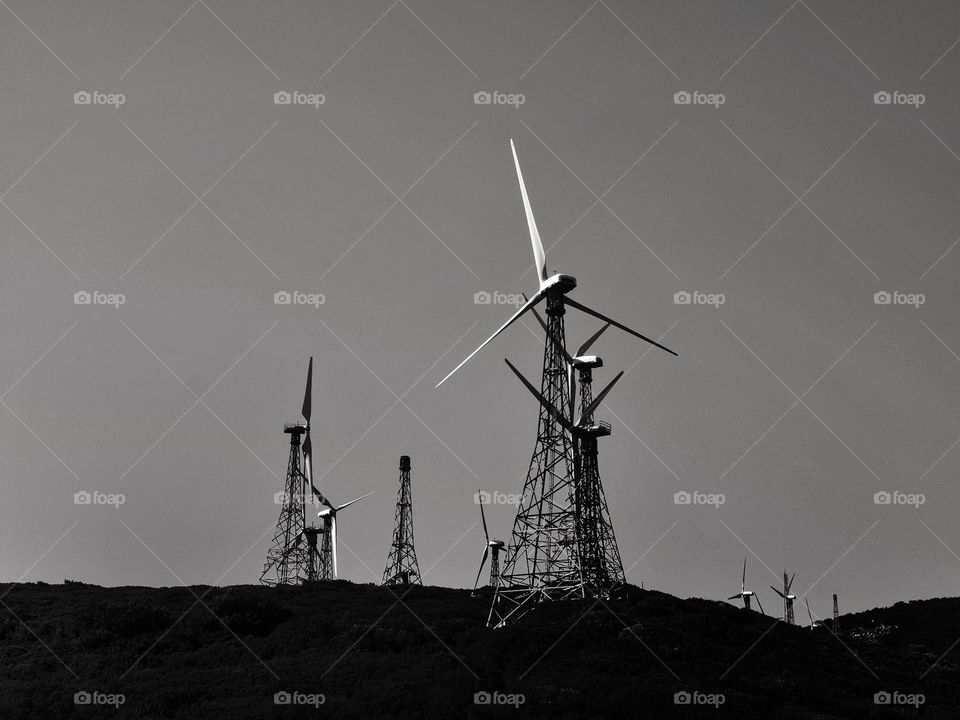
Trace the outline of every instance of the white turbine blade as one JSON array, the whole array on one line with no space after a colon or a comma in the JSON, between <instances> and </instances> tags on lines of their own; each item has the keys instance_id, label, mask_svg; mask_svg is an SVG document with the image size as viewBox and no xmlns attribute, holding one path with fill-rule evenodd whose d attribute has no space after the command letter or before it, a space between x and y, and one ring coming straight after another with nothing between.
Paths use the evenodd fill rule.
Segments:
<instances>
[{"instance_id":1,"label":"white turbine blade","mask_svg":"<svg viewBox=\"0 0 960 720\"><path fill-rule=\"evenodd\" d=\"M772 586L770 586L772 590L778 594L780 596L785 599L786 599L786 597L783 593Z\"/></svg>"},{"instance_id":2,"label":"white turbine blade","mask_svg":"<svg viewBox=\"0 0 960 720\"><path fill-rule=\"evenodd\" d=\"M513 140L511 138L511 148L514 160L526 216L535 263L541 288L547 279L545 255L523 178Z\"/></svg>"},{"instance_id":3,"label":"white turbine blade","mask_svg":"<svg viewBox=\"0 0 960 720\"><path fill-rule=\"evenodd\" d=\"M434 387L439 387L474 356L504 330L528 310L532 308L543 299L544 295L539 292L525 304L512 316L494 333L469 355Z\"/></svg>"},{"instance_id":4,"label":"white turbine blade","mask_svg":"<svg viewBox=\"0 0 960 720\"><path fill-rule=\"evenodd\" d=\"M608 322L605 325L580 346L577 352L577 356L583 355L609 326L612 323Z\"/></svg>"},{"instance_id":5,"label":"white turbine blade","mask_svg":"<svg viewBox=\"0 0 960 720\"><path fill-rule=\"evenodd\" d=\"M729 597L728 600L738 599L742 597L742 593L740 594L736 594L732 596Z\"/></svg>"},{"instance_id":6,"label":"white turbine blade","mask_svg":"<svg viewBox=\"0 0 960 720\"><path fill-rule=\"evenodd\" d=\"M747 560L745 556L743 567L742 582L742 591L746 590L745 589L745 576L746 562Z\"/></svg>"},{"instance_id":7,"label":"white turbine blade","mask_svg":"<svg viewBox=\"0 0 960 720\"><path fill-rule=\"evenodd\" d=\"M576 398L576 382L573 364L568 364L569 404L568 402L569 418L571 422L573 422Z\"/></svg>"},{"instance_id":8,"label":"white turbine blade","mask_svg":"<svg viewBox=\"0 0 960 720\"><path fill-rule=\"evenodd\" d=\"M510 361L505 359L505 362L527 388L538 400L543 407L565 428L570 429L571 425L570 420L567 418L544 397L517 369Z\"/></svg>"},{"instance_id":9,"label":"white turbine blade","mask_svg":"<svg viewBox=\"0 0 960 720\"><path fill-rule=\"evenodd\" d=\"M339 578L338 569L337 531L337 522L336 515L331 516L331 543L333 559L333 572L335 580Z\"/></svg>"},{"instance_id":10,"label":"white turbine blade","mask_svg":"<svg viewBox=\"0 0 960 720\"><path fill-rule=\"evenodd\" d=\"M656 341L651 339L604 315L573 300L566 295L563 300L565 304L569 305L606 322L659 348L677 357L677 353Z\"/></svg>"},{"instance_id":11,"label":"white turbine blade","mask_svg":"<svg viewBox=\"0 0 960 720\"><path fill-rule=\"evenodd\" d=\"M756 600L761 613L762 614L766 615L766 614L762 607L762 603L760 602L759 597L758 595L755 595Z\"/></svg>"},{"instance_id":12,"label":"white turbine blade","mask_svg":"<svg viewBox=\"0 0 960 720\"><path fill-rule=\"evenodd\" d=\"M371 492L354 499L336 508L336 513L352 504L373 494L376 491L371 491Z\"/></svg>"},{"instance_id":13,"label":"white turbine blade","mask_svg":"<svg viewBox=\"0 0 960 720\"><path fill-rule=\"evenodd\" d=\"M485 536L485 540L489 543L489 536L487 526L485 520L485 516L482 502L479 502L480 506L482 522L484 532ZM478 488L478 498L480 498L480 491Z\"/></svg>"},{"instance_id":14,"label":"white turbine blade","mask_svg":"<svg viewBox=\"0 0 960 720\"><path fill-rule=\"evenodd\" d=\"M602 402L608 393L623 375L624 371L620 371L606 387L602 390L600 394L596 396L589 406L583 410L583 414L581 418L590 417L595 410Z\"/></svg>"},{"instance_id":15,"label":"white turbine blade","mask_svg":"<svg viewBox=\"0 0 960 720\"><path fill-rule=\"evenodd\" d=\"M805 597L804 599L806 607L808 613L808 617L812 626L812 622L813 624L812 615L810 609L808 598Z\"/></svg>"},{"instance_id":16,"label":"white turbine blade","mask_svg":"<svg viewBox=\"0 0 960 720\"><path fill-rule=\"evenodd\" d=\"M479 580L480 575L481 575L488 556L489 547L485 547L482 558L473 589L476 590Z\"/></svg>"}]
</instances>

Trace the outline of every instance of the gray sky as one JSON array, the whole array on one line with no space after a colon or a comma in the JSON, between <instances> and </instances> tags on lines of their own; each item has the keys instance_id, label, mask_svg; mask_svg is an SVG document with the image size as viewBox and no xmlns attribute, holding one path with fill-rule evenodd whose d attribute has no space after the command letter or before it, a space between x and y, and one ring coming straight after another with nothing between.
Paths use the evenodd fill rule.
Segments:
<instances>
[{"instance_id":1,"label":"gray sky","mask_svg":"<svg viewBox=\"0 0 960 720\"><path fill-rule=\"evenodd\" d=\"M400 454L412 455L415 536L427 583L469 586L482 548L475 489L520 493L535 435L537 407L501 362L505 355L535 378L543 346L532 321L510 329L438 391L432 386L513 312L510 306L473 304L476 291L535 291L529 244L507 140L514 137L551 268L577 276L576 298L675 347L679 360L610 331L596 347L608 365L597 380L630 369L599 414L615 431L602 445L600 467L629 581L683 596L724 597L736 591L741 557L749 554L748 581L773 612L775 575L786 565L821 614L836 591L845 610L957 593L960 345L957 303L960 167L960 8L951 2L418 2L7 2L0 15L0 328L7 339L0 354L0 578L154 585L257 582L269 543L288 452L282 423L297 421L308 355L315 355L314 445L320 489L339 502L375 489L376 493L341 516L341 572L352 581L380 581L392 527ZM673 504L679 490L725 494L721 509ZM491 505L487 519L496 536L508 541L515 508ZM123 507L74 505L80 490L125 494ZM322 307L274 305L281 290L325 294ZM920 508L874 504L881 490L925 494ZM124 294L122 307L73 304L77 291ZM924 294L922 307L874 304L881 290ZM720 308L673 303L677 291L724 294ZM324 93L323 106L273 104L274 92ZM478 90L524 94L521 106L473 104ZM724 94L723 106L674 104L677 91ZM124 94L122 106L73 104L78 91ZM924 94L922 106L874 104L877 91ZM571 311L567 341L578 344L598 324Z\"/></svg>"}]
</instances>

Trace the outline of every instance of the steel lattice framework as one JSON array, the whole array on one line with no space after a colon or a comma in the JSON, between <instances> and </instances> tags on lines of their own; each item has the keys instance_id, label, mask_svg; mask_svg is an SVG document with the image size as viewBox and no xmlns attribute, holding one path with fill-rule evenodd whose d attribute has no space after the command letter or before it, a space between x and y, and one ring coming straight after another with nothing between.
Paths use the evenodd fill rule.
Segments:
<instances>
[{"instance_id":1,"label":"steel lattice framework","mask_svg":"<svg viewBox=\"0 0 960 720\"><path fill-rule=\"evenodd\" d=\"M577 481L576 509L581 565L587 595L607 597L623 586L625 579L621 558L615 536L598 468L598 437L610 435L610 424L593 422L592 414L586 415L593 401L592 384L592 370L590 366L578 367L581 413L579 424L587 429L577 440Z\"/></svg>"},{"instance_id":2,"label":"steel lattice framework","mask_svg":"<svg viewBox=\"0 0 960 720\"><path fill-rule=\"evenodd\" d=\"M306 485L300 462L300 436L306 432L306 427L299 424L285 426L284 432L290 435L290 450L281 509L273 539L260 579L261 583L267 585L294 585L302 583L308 577L311 564L309 546L300 542L305 528L305 497Z\"/></svg>"},{"instance_id":3,"label":"steel lattice framework","mask_svg":"<svg viewBox=\"0 0 960 720\"><path fill-rule=\"evenodd\" d=\"M499 627L518 618L540 601L584 597L575 509L574 453L571 437L548 409L541 406L536 442L506 556L488 618L488 626ZM550 295L547 299L547 336L545 340L541 394L557 409L568 405L569 391L565 360L564 302L562 296Z\"/></svg>"},{"instance_id":4,"label":"steel lattice framework","mask_svg":"<svg viewBox=\"0 0 960 720\"><path fill-rule=\"evenodd\" d=\"M382 580L383 585L406 585L414 583L422 584L414 546L410 473L410 456L403 455L400 461L400 485L397 502L393 538Z\"/></svg>"}]
</instances>

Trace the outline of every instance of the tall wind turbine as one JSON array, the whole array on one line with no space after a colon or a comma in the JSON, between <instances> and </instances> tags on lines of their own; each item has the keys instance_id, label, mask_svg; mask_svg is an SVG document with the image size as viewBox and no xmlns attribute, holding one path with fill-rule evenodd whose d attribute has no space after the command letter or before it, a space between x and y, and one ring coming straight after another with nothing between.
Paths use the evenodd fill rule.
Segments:
<instances>
[{"instance_id":1,"label":"tall wind turbine","mask_svg":"<svg viewBox=\"0 0 960 720\"><path fill-rule=\"evenodd\" d=\"M485 537L485 546L473 589L475 593L483 569L489 555L491 558L489 585L495 588L498 586L499 576L499 553L505 548L505 543L500 540L491 540L488 531L483 508L483 504L481 501L480 506L482 523ZM478 489L478 497L481 496Z\"/></svg>"},{"instance_id":2,"label":"tall wind turbine","mask_svg":"<svg viewBox=\"0 0 960 720\"><path fill-rule=\"evenodd\" d=\"M784 569L783 578L783 592L772 586L770 586L783 600L783 621L791 625L795 624L794 613L794 601L797 597L790 593L795 574L788 579L786 571Z\"/></svg>"},{"instance_id":3,"label":"tall wind turbine","mask_svg":"<svg viewBox=\"0 0 960 720\"><path fill-rule=\"evenodd\" d=\"M568 297L568 293L577 286L576 277L559 273L548 275L545 254L523 178L513 140L510 143L526 217L539 285L537 292L498 329L439 382L436 387L441 385L484 347L508 327L543 300L547 300L549 316L551 305L568 305L604 321L675 356L678 354L654 340Z\"/></svg>"},{"instance_id":4,"label":"tall wind turbine","mask_svg":"<svg viewBox=\"0 0 960 720\"><path fill-rule=\"evenodd\" d=\"M588 594L581 567L577 543L576 513L573 504L576 494L573 439L554 413L542 406L539 417L537 436L504 565L487 624L499 627L520 617L540 601L582 598ZM547 323L541 380L541 394L553 408L566 408L570 401L569 369L566 361L564 317L567 305L595 317L672 354L677 354L648 337L570 298L569 294L578 284L573 276L547 272L545 255L513 141L511 147L538 279L537 292L499 328L438 383L438 387L504 330L541 302L546 302Z\"/></svg>"},{"instance_id":5,"label":"tall wind turbine","mask_svg":"<svg viewBox=\"0 0 960 720\"><path fill-rule=\"evenodd\" d=\"M753 591L749 591L745 589L745 584L746 556L744 559L741 587L740 592L729 597L728 600L733 600L738 598L742 599L745 610L751 610L751 598L756 597L758 606L761 613L765 614L759 599Z\"/></svg>"}]
</instances>

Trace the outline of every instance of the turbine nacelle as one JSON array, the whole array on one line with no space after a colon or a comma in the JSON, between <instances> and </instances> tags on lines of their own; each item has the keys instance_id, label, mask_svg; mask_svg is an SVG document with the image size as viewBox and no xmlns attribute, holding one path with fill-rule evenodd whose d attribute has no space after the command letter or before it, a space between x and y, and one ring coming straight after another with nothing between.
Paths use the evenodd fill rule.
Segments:
<instances>
[{"instance_id":1,"label":"turbine nacelle","mask_svg":"<svg viewBox=\"0 0 960 720\"><path fill-rule=\"evenodd\" d=\"M538 295L565 295L577 287L577 281L574 276L558 273L549 277L545 280L541 281Z\"/></svg>"},{"instance_id":2,"label":"turbine nacelle","mask_svg":"<svg viewBox=\"0 0 960 720\"><path fill-rule=\"evenodd\" d=\"M593 355L580 355L572 358L572 366L578 369L593 369L603 367L603 360L599 356Z\"/></svg>"}]
</instances>

